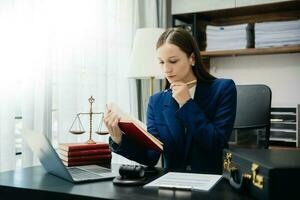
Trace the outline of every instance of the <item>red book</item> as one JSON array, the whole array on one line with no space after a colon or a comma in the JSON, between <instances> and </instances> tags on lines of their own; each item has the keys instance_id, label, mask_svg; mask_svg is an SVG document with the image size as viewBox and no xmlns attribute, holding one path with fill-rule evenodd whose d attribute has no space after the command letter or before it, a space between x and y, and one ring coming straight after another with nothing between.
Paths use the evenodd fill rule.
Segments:
<instances>
[{"instance_id":1,"label":"red book","mask_svg":"<svg viewBox=\"0 0 300 200\"><path fill-rule=\"evenodd\" d=\"M162 152L163 150L163 145L160 141L147 131L146 125L142 122L121 110L116 104L112 103L108 103L107 106L108 110L110 110L116 113L120 116L121 119L118 124L123 133L137 142L140 146L145 148L148 149L152 149L158 152Z\"/></svg>"},{"instance_id":2,"label":"red book","mask_svg":"<svg viewBox=\"0 0 300 200\"><path fill-rule=\"evenodd\" d=\"M69 157L64 156L59 154L59 156L63 161L72 162L89 161L100 161L109 160L113 157L112 156L111 154L103 155L99 155L85 156Z\"/></svg>"},{"instance_id":3,"label":"red book","mask_svg":"<svg viewBox=\"0 0 300 200\"><path fill-rule=\"evenodd\" d=\"M86 150L70 151L65 151L61 149L58 149L58 153L61 155L68 157L79 156L84 156L95 155L99 155L110 154L111 152L111 150L107 148L108 149L103 148L105 149L96 149Z\"/></svg>"},{"instance_id":4,"label":"red book","mask_svg":"<svg viewBox=\"0 0 300 200\"><path fill-rule=\"evenodd\" d=\"M74 151L83 150L100 149L107 149L109 148L109 144L107 143L98 143L94 144L80 143L63 143L59 144L59 149L66 151Z\"/></svg>"},{"instance_id":5,"label":"red book","mask_svg":"<svg viewBox=\"0 0 300 200\"><path fill-rule=\"evenodd\" d=\"M152 149L158 152L162 152L163 151L163 147L161 142L151 134L148 132L143 128L136 123L132 121L120 121L118 124L123 133L124 133L129 137L130 137L142 146L148 149Z\"/></svg>"},{"instance_id":6,"label":"red book","mask_svg":"<svg viewBox=\"0 0 300 200\"><path fill-rule=\"evenodd\" d=\"M73 166L88 165L96 164L97 165L104 165L109 164L111 163L111 159L103 161L77 161L69 162L62 160L63 164L68 167Z\"/></svg>"}]
</instances>

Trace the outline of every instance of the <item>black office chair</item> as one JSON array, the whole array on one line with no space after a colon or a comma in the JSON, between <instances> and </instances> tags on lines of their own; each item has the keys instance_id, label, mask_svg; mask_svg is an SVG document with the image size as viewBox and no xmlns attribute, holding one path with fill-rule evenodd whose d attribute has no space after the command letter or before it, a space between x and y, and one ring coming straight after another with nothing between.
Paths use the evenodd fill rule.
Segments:
<instances>
[{"instance_id":1,"label":"black office chair","mask_svg":"<svg viewBox=\"0 0 300 200\"><path fill-rule=\"evenodd\" d=\"M264 85L237 85L237 106L236 117L234 125L234 130L241 130L240 133L243 133L243 130L258 129L265 128L265 133L264 148L269 148L270 130L270 120L271 102L272 94L271 90L268 86Z\"/></svg>"}]
</instances>

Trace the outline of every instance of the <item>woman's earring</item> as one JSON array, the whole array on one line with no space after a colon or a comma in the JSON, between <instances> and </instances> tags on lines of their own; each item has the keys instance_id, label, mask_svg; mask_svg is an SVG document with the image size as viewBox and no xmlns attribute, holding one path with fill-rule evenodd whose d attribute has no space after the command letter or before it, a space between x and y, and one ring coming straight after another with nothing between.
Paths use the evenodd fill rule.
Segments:
<instances>
[{"instance_id":1,"label":"woman's earring","mask_svg":"<svg viewBox=\"0 0 300 200\"><path fill-rule=\"evenodd\" d=\"M196 65L193 63L192 66L193 67Z\"/></svg>"}]
</instances>

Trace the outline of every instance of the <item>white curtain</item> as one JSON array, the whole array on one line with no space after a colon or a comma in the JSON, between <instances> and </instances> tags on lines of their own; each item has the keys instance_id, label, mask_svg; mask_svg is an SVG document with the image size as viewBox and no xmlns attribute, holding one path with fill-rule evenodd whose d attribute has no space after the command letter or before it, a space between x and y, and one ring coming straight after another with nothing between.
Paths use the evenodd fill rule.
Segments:
<instances>
[{"instance_id":1,"label":"white curtain","mask_svg":"<svg viewBox=\"0 0 300 200\"><path fill-rule=\"evenodd\" d=\"M136 29L141 27L141 20L150 22L148 27L156 27L156 18L151 17L156 12L157 1L125 0L0 0L0 95L0 170L7 170L16 168L16 142L21 138L18 134L22 128L29 128L45 135L52 140L55 148L59 142L82 142L88 139L88 133L79 136L73 135L68 132L71 125L77 113L89 111L88 98L92 95L95 99L92 112L104 112L106 103L112 101L118 104L127 112L137 117L137 96L135 80L130 80L125 76L127 69L133 39ZM22 148L22 167L31 166L38 162L24 142ZM134 163L114 153L112 163ZM93 133L93 140L107 142L108 136L100 136ZM93 130L97 130L100 120L99 116L95 116L93 122ZM89 130L87 116L82 116L82 120L85 130ZM16 115L22 118L16 121Z\"/></svg>"},{"instance_id":2,"label":"white curtain","mask_svg":"<svg viewBox=\"0 0 300 200\"><path fill-rule=\"evenodd\" d=\"M80 137L71 135L68 131L77 112L87 112L89 104L87 100L92 94L95 99L94 112L104 112L106 101L113 101L121 105L127 112L134 111L136 98L135 86L124 76L131 48L133 35L133 15L134 1L114 0L67 1L49 0L30 1L16 0L0 0L0 24L1 28L0 35L0 67L1 71L0 78L0 90L1 94L0 105L0 170L14 169L16 165L16 138L21 136L16 135L20 128L29 128L41 133L45 134L55 142L78 141L84 141L88 138L87 134ZM28 166L38 163L25 143L23 144L22 153L22 166ZM95 141L107 141L107 137L92 135ZM15 118L18 114L22 117L20 127ZM99 119L95 119L94 131L98 125ZM118 156L113 157L118 161ZM88 130L87 123L85 129Z\"/></svg>"},{"instance_id":3,"label":"white curtain","mask_svg":"<svg viewBox=\"0 0 300 200\"><path fill-rule=\"evenodd\" d=\"M15 148L13 144L15 144L15 126L14 121L15 123L15 117L14 102L14 95L2 87L3 85L0 88L1 97L0 100L0 139L1 143L0 148L0 171L3 171L8 170L14 168L16 160L15 157Z\"/></svg>"},{"instance_id":4,"label":"white curtain","mask_svg":"<svg viewBox=\"0 0 300 200\"><path fill-rule=\"evenodd\" d=\"M74 141L83 142L88 139L89 125L89 120L87 115L81 115L81 119L86 133L79 136L72 135L68 131L77 113L89 111L89 105L88 98L92 95L95 100L93 107L93 112L106 112L105 107L106 103L112 101L120 105L125 111L137 116L136 101L136 93L135 84L130 84L131 81L126 78L127 67L131 49L134 30L133 17L133 12L135 1L126 1L122 0L116 1L98 1L85 1L72 3L72 12L68 11L68 16L64 18L66 10L70 10L68 4L60 6L59 10L56 14L60 22L52 27L53 33L55 36L51 42L53 46L51 52L54 69L54 108L55 110L53 120L54 129L53 135L54 141L63 142L70 142ZM131 163L127 160L115 154L114 153L112 162L117 163ZM108 142L108 136L102 136L92 133L92 140ZM100 120L100 116L95 115L93 121L93 128L94 132L98 128Z\"/></svg>"},{"instance_id":5,"label":"white curtain","mask_svg":"<svg viewBox=\"0 0 300 200\"><path fill-rule=\"evenodd\" d=\"M7 0L2 0L0 3L0 25L1 29L0 36L0 41L1 45L0 50L1 59L0 60L1 74L0 83L1 87L0 110L1 137L0 144L1 148L0 159L0 170L14 169L16 166L16 150L22 152L22 162L23 166L30 166L38 162L33 157L31 152L27 147L26 143L21 143L21 136L20 131L23 128L29 128L48 135L51 134L51 97L51 66L49 62L48 52L49 46L49 33L47 21L47 13L44 8L44 1L25 1L17 0L13 1ZM21 161L21 157L17 160Z\"/></svg>"}]
</instances>

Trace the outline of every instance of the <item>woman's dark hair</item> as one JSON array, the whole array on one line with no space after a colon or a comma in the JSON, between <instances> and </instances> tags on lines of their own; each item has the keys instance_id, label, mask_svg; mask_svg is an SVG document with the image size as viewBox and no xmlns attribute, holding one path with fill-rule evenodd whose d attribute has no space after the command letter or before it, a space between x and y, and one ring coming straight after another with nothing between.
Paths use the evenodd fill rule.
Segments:
<instances>
[{"instance_id":1,"label":"woman's dark hair","mask_svg":"<svg viewBox=\"0 0 300 200\"><path fill-rule=\"evenodd\" d=\"M156 45L156 49L157 49L166 43L169 43L178 46L189 58L194 52L195 60L195 64L192 68L193 72L196 77L198 81L208 82L212 80L217 79L209 73L205 68L202 62L198 45L194 37L187 31L181 28L169 28L163 33L162 34L159 38ZM166 79L165 89L168 89L170 85L169 81Z\"/></svg>"}]
</instances>

